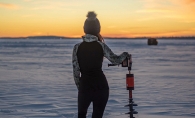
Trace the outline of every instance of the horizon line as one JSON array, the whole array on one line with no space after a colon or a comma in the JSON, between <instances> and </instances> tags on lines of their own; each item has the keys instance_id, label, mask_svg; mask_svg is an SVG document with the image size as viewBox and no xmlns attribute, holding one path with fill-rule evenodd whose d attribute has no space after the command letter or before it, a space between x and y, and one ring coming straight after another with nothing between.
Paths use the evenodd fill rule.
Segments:
<instances>
[{"instance_id":1,"label":"horizon line","mask_svg":"<svg viewBox=\"0 0 195 118\"><path fill-rule=\"evenodd\" d=\"M102 38L108 38L108 39L112 38L117 39L123 38L126 39L141 38L195 38L195 34L193 37L193 35L191 36L142 36L128 37L123 36L119 37L106 36ZM11 37L13 36L8 36L0 37L0 39L7 38L13 39L16 38L30 38L43 37L41 38L48 37L63 38L66 39L75 39L82 38L82 36L80 37L71 37L67 36L53 35L34 35L32 36L19 36L13 37L15 36Z\"/></svg>"}]
</instances>

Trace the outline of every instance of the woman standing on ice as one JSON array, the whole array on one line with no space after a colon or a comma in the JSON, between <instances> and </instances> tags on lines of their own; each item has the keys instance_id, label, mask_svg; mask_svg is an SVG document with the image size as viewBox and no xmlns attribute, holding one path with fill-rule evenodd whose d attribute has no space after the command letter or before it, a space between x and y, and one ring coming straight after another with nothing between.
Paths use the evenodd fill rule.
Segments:
<instances>
[{"instance_id":1,"label":"woman standing on ice","mask_svg":"<svg viewBox=\"0 0 195 118\"><path fill-rule=\"evenodd\" d=\"M78 89L78 118L86 118L87 110L91 102L93 102L93 111L92 118L102 118L104 111L106 105L108 100L109 94L109 87L105 76L102 70L102 67L103 57L105 57L110 61L115 64L120 64L126 57L130 57L128 53L127 52L123 52L122 54L118 56L114 54L108 46L104 43L103 44L103 39L100 34L100 26L101 28L99 21L96 17L96 13L92 12L88 12L87 17L84 24L84 30L85 34L86 35L82 36L83 42L79 43L74 46L72 59L73 69L73 73L75 82ZM81 77L80 75L81 72Z\"/></svg>"}]
</instances>

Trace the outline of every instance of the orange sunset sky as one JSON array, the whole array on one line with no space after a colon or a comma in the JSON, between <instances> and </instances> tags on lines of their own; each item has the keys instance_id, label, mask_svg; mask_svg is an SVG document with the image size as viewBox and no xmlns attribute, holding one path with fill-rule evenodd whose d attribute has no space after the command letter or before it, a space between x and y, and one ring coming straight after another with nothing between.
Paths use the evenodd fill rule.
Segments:
<instances>
[{"instance_id":1,"label":"orange sunset sky","mask_svg":"<svg viewBox=\"0 0 195 118\"><path fill-rule=\"evenodd\" d=\"M81 35L84 35L83 29L83 25L88 11L94 11L98 14L97 17L100 21L101 25L101 35L109 37L124 37L161 36L195 36L195 0L0 0L0 37L13 37L41 35L54 35L72 37L81 37Z\"/></svg>"}]
</instances>

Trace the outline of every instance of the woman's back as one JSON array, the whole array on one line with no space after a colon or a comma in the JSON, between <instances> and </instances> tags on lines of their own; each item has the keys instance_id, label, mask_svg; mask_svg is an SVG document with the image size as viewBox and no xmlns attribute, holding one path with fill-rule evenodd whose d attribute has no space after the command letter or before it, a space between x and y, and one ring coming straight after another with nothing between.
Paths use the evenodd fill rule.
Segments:
<instances>
[{"instance_id":1,"label":"woman's back","mask_svg":"<svg viewBox=\"0 0 195 118\"><path fill-rule=\"evenodd\" d=\"M103 73L102 68L103 56L104 56L102 47L98 41L83 41L79 46L77 52L77 56L80 69L81 74L80 83L80 89L81 91L92 90L105 90L109 89L108 86L108 84L105 76ZM87 40L86 38L85 40Z\"/></svg>"},{"instance_id":2,"label":"woman's back","mask_svg":"<svg viewBox=\"0 0 195 118\"><path fill-rule=\"evenodd\" d=\"M104 54L103 56L103 51L102 46L96 41L92 41L94 42L82 42L79 46L77 53L77 56L78 60L81 73L84 76L91 76L89 77L97 76L102 73L102 66L103 58Z\"/></svg>"}]
</instances>

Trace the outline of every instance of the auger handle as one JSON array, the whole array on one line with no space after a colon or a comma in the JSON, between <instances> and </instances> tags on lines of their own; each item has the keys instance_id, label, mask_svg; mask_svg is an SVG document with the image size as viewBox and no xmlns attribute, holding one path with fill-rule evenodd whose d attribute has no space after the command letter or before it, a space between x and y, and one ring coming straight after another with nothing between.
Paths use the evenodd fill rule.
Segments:
<instances>
[{"instance_id":1,"label":"auger handle","mask_svg":"<svg viewBox=\"0 0 195 118\"><path fill-rule=\"evenodd\" d=\"M110 66L119 66L119 64L108 64L108 68Z\"/></svg>"}]
</instances>

